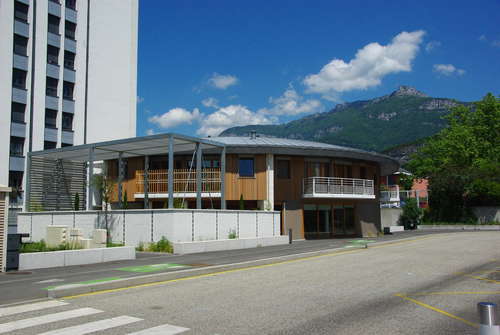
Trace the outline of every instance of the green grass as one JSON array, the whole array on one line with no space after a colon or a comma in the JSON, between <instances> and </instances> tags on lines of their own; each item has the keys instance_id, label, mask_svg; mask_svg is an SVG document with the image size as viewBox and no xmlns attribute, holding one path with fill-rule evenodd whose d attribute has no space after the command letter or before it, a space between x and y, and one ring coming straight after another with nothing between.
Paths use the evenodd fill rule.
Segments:
<instances>
[{"instance_id":1,"label":"green grass","mask_svg":"<svg viewBox=\"0 0 500 335\"><path fill-rule=\"evenodd\" d=\"M71 243L63 243L56 247L48 247L43 239L39 242L37 242L23 243L21 246L20 253L46 252L54 251L69 250L74 250L83 249L79 246Z\"/></svg>"}]
</instances>

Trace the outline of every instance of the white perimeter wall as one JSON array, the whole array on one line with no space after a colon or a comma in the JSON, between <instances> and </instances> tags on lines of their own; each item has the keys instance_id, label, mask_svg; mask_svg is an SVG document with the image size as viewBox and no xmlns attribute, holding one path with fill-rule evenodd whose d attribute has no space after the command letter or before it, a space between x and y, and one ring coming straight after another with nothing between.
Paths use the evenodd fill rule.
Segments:
<instances>
[{"instance_id":1,"label":"white perimeter wall","mask_svg":"<svg viewBox=\"0 0 500 335\"><path fill-rule=\"evenodd\" d=\"M203 210L162 209L158 210L141 210L109 211L108 220L112 241L116 243L123 243L128 246L137 246L141 243L156 242L164 236L172 242L184 242L218 240L228 239L229 235L233 232L240 238L272 237L280 235L280 213L272 211L242 211L220 210ZM38 241L46 238L46 227L50 225L64 225L81 229L85 238L90 238L93 230L99 228L105 228L105 216L103 212L95 211L80 211L78 212L54 212L22 213L18 214L18 233L29 233L31 241Z\"/></svg>"}]
</instances>

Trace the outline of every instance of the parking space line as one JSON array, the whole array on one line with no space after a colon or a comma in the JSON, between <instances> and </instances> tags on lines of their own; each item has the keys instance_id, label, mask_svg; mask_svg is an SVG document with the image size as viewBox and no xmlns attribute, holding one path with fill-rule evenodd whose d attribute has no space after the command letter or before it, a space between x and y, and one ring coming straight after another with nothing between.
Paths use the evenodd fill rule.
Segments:
<instances>
[{"instance_id":1,"label":"parking space line","mask_svg":"<svg viewBox=\"0 0 500 335\"><path fill-rule=\"evenodd\" d=\"M395 294L395 296L397 296L403 299L414 303L420 306L433 311L441 314L451 318L462 322L472 327L477 328L479 327L479 325L455 315L440 309L427 304L418 300L414 299L402 294Z\"/></svg>"},{"instance_id":2,"label":"parking space line","mask_svg":"<svg viewBox=\"0 0 500 335\"><path fill-rule=\"evenodd\" d=\"M500 281L495 280L481 277L480 276L476 276L468 274L464 275L465 276L471 278L480 280L492 283L499 284L500 284Z\"/></svg>"}]
</instances>

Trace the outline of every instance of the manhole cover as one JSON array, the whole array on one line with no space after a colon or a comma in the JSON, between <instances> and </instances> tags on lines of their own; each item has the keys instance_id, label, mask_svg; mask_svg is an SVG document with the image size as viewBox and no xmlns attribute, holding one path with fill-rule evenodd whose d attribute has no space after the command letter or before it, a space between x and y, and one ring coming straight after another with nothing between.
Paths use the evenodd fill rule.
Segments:
<instances>
[{"instance_id":1,"label":"manhole cover","mask_svg":"<svg viewBox=\"0 0 500 335\"><path fill-rule=\"evenodd\" d=\"M32 274L32 272L26 271L10 271L5 273L8 275L27 275Z\"/></svg>"}]
</instances>

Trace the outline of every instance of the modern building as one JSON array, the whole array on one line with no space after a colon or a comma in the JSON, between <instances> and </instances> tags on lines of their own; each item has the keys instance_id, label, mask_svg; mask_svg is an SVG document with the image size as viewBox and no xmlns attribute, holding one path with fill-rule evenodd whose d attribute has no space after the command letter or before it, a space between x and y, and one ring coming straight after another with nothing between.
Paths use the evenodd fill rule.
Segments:
<instances>
[{"instance_id":1,"label":"modern building","mask_svg":"<svg viewBox=\"0 0 500 335\"><path fill-rule=\"evenodd\" d=\"M108 140L133 137L136 133L136 90L138 7L138 0L0 0L0 117L0 184L7 184L13 188L11 203L21 205L25 186L26 157L28 152L64 147Z\"/></svg>"},{"instance_id":2,"label":"modern building","mask_svg":"<svg viewBox=\"0 0 500 335\"><path fill-rule=\"evenodd\" d=\"M339 236L374 236L380 229L380 188L381 176L392 174L400 168L398 162L390 157L367 151L315 142L286 139L258 137L254 134L250 137L218 137L203 139L174 134L155 135L30 153L29 173L30 184L28 190L30 198L40 206L37 210L72 210L72 200L77 192L83 196L80 208L94 209L99 202L92 201L93 190L86 191L84 181L92 179L93 161L104 161L104 175L115 184L111 193L111 207L116 209L208 208L235 210L279 210L282 214L281 233L285 234L292 228L294 238L327 238Z\"/></svg>"}]
</instances>

